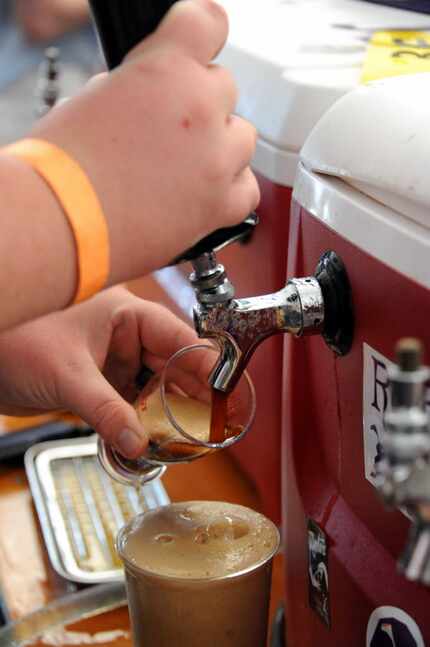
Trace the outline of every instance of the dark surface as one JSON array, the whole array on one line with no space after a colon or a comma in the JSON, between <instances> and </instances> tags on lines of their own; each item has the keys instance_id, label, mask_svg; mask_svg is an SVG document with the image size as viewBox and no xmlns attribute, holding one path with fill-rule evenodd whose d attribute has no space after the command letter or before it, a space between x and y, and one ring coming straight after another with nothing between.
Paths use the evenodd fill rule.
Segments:
<instances>
[{"instance_id":1,"label":"dark surface","mask_svg":"<svg viewBox=\"0 0 430 647\"><path fill-rule=\"evenodd\" d=\"M117 68L129 51L148 35L154 31L175 0L90 0L90 5L109 69Z\"/></svg>"},{"instance_id":2,"label":"dark surface","mask_svg":"<svg viewBox=\"0 0 430 647\"><path fill-rule=\"evenodd\" d=\"M405 10L414 11L427 14L430 14L430 5L429 0L366 0L366 1L374 4L383 5L389 6Z\"/></svg>"},{"instance_id":3,"label":"dark surface","mask_svg":"<svg viewBox=\"0 0 430 647\"><path fill-rule=\"evenodd\" d=\"M1 590L0 591L0 627L4 626L10 622L10 618L8 612L3 596Z\"/></svg>"},{"instance_id":4,"label":"dark surface","mask_svg":"<svg viewBox=\"0 0 430 647\"><path fill-rule=\"evenodd\" d=\"M174 260L171 265L193 260L205 253L213 251L219 251L231 243L238 242L244 243L249 242L259 221L258 217L255 213L251 213L248 218L238 225L217 230L197 243Z\"/></svg>"},{"instance_id":5,"label":"dark surface","mask_svg":"<svg viewBox=\"0 0 430 647\"><path fill-rule=\"evenodd\" d=\"M37 427L15 432L11 434L6 434L0 437L0 464L15 464L22 461L25 453L30 447L37 443L52 440L63 440L72 438L85 437L93 434L93 431L85 428L81 429L75 427L67 422L59 421Z\"/></svg>"}]
</instances>

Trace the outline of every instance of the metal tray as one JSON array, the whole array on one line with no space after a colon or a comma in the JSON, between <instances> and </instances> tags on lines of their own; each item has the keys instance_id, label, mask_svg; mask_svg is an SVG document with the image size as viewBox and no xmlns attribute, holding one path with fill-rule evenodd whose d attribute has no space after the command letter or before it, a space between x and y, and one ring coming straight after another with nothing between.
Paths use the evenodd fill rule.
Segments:
<instances>
[{"instance_id":1,"label":"metal tray","mask_svg":"<svg viewBox=\"0 0 430 647\"><path fill-rule=\"evenodd\" d=\"M123 571L115 550L115 540L118 530L133 517L145 510L168 504L170 500L160 480L156 480L144 486L139 493L132 487L123 486L110 479L98 463L96 437L92 436L88 439L46 442L35 445L25 454L25 468L51 563L56 572L66 579L83 584L93 584L123 579Z\"/></svg>"}]
</instances>

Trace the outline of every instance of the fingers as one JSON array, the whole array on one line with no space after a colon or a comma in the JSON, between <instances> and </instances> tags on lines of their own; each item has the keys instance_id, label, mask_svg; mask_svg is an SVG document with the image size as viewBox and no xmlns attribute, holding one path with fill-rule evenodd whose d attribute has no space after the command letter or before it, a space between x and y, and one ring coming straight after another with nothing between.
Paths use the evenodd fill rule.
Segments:
<instances>
[{"instance_id":1,"label":"fingers","mask_svg":"<svg viewBox=\"0 0 430 647\"><path fill-rule=\"evenodd\" d=\"M143 348L142 359L143 363L157 373L161 372L167 361L179 350L196 344L209 346L209 342L199 339L194 330L171 312L158 304L140 299L134 297L132 315L137 324L139 332L139 347ZM189 395L199 395L203 387L207 388L208 377L219 355L217 349L208 348L208 350L197 350L189 352L177 360L169 371L168 380L175 382ZM117 336L115 345L125 347L127 343L127 338L134 336L131 325L119 327L123 332L122 338ZM122 324L128 318L126 313L118 314ZM133 349L136 344L132 343Z\"/></svg>"},{"instance_id":2,"label":"fingers","mask_svg":"<svg viewBox=\"0 0 430 647\"><path fill-rule=\"evenodd\" d=\"M147 445L148 439L133 407L124 400L107 381L95 366L89 366L85 376L76 374L67 379L63 380L64 397L65 405L84 420L109 443L113 445L121 454L128 458L135 458L142 455Z\"/></svg>"},{"instance_id":3,"label":"fingers","mask_svg":"<svg viewBox=\"0 0 430 647\"><path fill-rule=\"evenodd\" d=\"M259 204L261 195L259 186L256 178L249 166L237 175L231 187L227 201L226 212L226 218L227 222L235 223L243 220L252 212L256 210Z\"/></svg>"},{"instance_id":4,"label":"fingers","mask_svg":"<svg viewBox=\"0 0 430 647\"><path fill-rule=\"evenodd\" d=\"M257 132L254 126L246 120L236 115L231 115L226 128L225 149L225 159L230 166L231 176L231 184L226 196L225 211L226 222L231 224L239 222L245 218L256 209L260 201L260 189L256 178L250 167L255 152L257 137Z\"/></svg>"},{"instance_id":5,"label":"fingers","mask_svg":"<svg viewBox=\"0 0 430 647\"><path fill-rule=\"evenodd\" d=\"M106 82L106 81L109 77L109 73L107 72L102 72L95 75L88 80L85 86L86 88L90 88L92 89L100 86L101 84Z\"/></svg>"},{"instance_id":6,"label":"fingers","mask_svg":"<svg viewBox=\"0 0 430 647\"><path fill-rule=\"evenodd\" d=\"M218 355L210 350L206 351L200 350L191 351L180 360L170 366L166 376L166 384L176 384L187 396L196 398L205 401L210 401L209 385L208 378L216 361ZM146 352L143 357L144 364L152 369L155 373L160 373L165 366L166 362L158 357Z\"/></svg>"},{"instance_id":7,"label":"fingers","mask_svg":"<svg viewBox=\"0 0 430 647\"><path fill-rule=\"evenodd\" d=\"M255 153L257 138L257 132L254 126L246 120L236 115L230 115L227 126L227 145L226 156L233 161L234 167L233 172L234 176L238 176L250 165Z\"/></svg>"},{"instance_id":8,"label":"fingers","mask_svg":"<svg viewBox=\"0 0 430 647\"><path fill-rule=\"evenodd\" d=\"M192 57L203 65L207 65L218 53L224 45L228 34L228 19L225 10L212 0L184 0L175 3L153 36L150 37L153 44L163 42L180 50L185 54ZM148 39L133 50L132 57L141 53L147 49Z\"/></svg>"},{"instance_id":9,"label":"fingers","mask_svg":"<svg viewBox=\"0 0 430 647\"><path fill-rule=\"evenodd\" d=\"M208 70L216 87L216 92L218 96L218 104L223 107L226 115L229 117L235 111L238 98L238 89L234 79L230 71L223 67L216 65L210 65Z\"/></svg>"},{"instance_id":10,"label":"fingers","mask_svg":"<svg viewBox=\"0 0 430 647\"><path fill-rule=\"evenodd\" d=\"M137 300L135 313L138 319L139 333L141 346L146 349L152 354L167 359L183 347L199 343L199 339L194 330L166 308L155 303L141 300Z\"/></svg>"}]
</instances>

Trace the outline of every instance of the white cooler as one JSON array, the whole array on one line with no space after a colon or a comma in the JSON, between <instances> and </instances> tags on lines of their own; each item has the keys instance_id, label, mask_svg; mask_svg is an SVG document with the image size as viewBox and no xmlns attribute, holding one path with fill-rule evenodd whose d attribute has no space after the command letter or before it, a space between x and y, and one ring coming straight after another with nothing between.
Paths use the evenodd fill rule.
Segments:
<instances>
[{"instance_id":1,"label":"white cooler","mask_svg":"<svg viewBox=\"0 0 430 647\"><path fill-rule=\"evenodd\" d=\"M388 510L374 488L380 458L383 417L389 401L387 368L394 359L395 342L404 337L417 337L425 343L426 362L430 364L430 138L429 117L430 73L389 79L359 88L337 102L318 123L305 144L293 194L288 274L301 277L312 273L322 253L332 249L344 261L351 285L355 327L352 349L343 357L336 357L319 337L286 342L283 456L284 491L283 505L286 561L287 607L287 647L383 646L422 647L430 644L430 589L417 582L409 581L398 571L397 562L406 545L410 522L401 510ZM317 574L324 572L324 588Z\"/></svg>"}]
</instances>

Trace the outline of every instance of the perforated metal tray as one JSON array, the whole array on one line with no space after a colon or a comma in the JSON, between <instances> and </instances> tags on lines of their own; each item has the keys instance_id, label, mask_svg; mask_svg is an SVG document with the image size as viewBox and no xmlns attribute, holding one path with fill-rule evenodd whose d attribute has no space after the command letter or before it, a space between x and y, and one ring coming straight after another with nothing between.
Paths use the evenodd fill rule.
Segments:
<instances>
[{"instance_id":1,"label":"perforated metal tray","mask_svg":"<svg viewBox=\"0 0 430 647\"><path fill-rule=\"evenodd\" d=\"M133 517L145 510L168 504L170 500L160 480L156 480L146 485L138 493L135 488L123 486L111 480L98 463L96 438L41 443L28 450L25 456L26 471L50 560L54 569L63 577L74 582L92 584L122 579L123 573L114 545L118 530Z\"/></svg>"}]
</instances>

